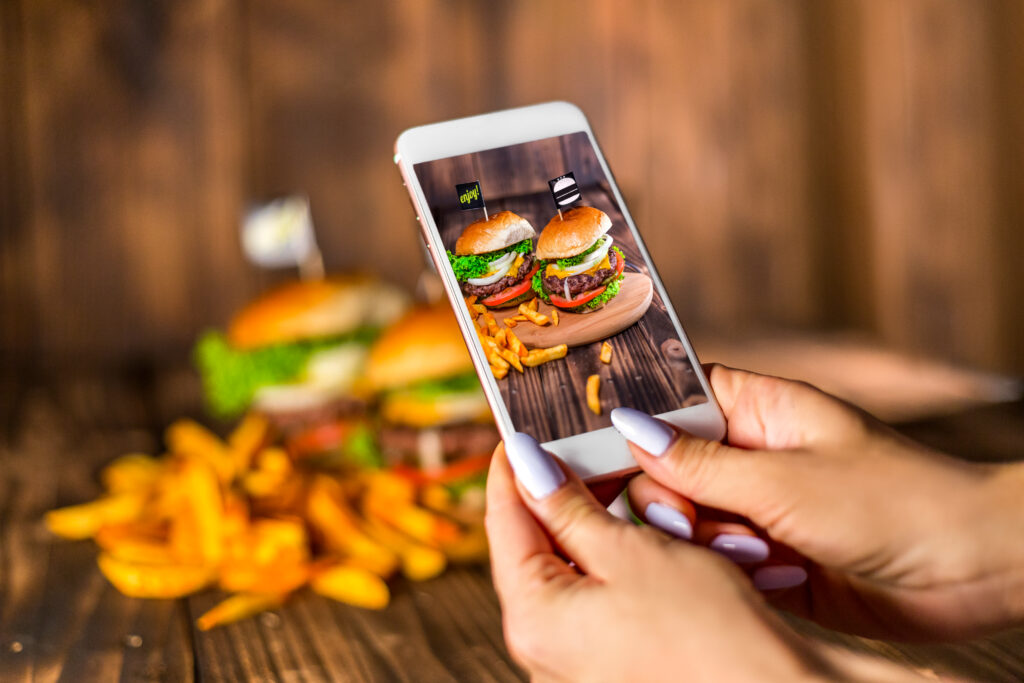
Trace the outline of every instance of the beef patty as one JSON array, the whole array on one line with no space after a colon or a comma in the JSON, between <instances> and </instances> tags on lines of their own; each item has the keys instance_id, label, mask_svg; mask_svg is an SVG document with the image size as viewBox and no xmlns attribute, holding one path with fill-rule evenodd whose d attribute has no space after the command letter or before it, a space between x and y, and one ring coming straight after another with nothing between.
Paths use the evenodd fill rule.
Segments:
<instances>
[{"instance_id":1,"label":"beef patty","mask_svg":"<svg viewBox=\"0 0 1024 683\"><path fill-rule=\"evenodd\" d=\"M574 298L580 294L600 287L615 274L618 256L614 250L609 250L608 254L610 267L602 269L590 274L584 273L574 275L564 279L554 275L543 277L543 285L546 292L565 297L564 283L568 281L570 298Z\"/></svg>"},{"instance_id":2,"label":"beef patty","mask_svg":"<svg viewBox=\"0 0 1024 683\"><path fill-rule=\"evenodd\" d=\"M501 439L493 424L460 424L439 427L441 446L446 464L455 461L462 457L491 453ZM379 433L379 444L386 462L390 465L404 463L416 465L420 440L421 429L395 425L383 426Z\"/></svg>"}]
</instances>

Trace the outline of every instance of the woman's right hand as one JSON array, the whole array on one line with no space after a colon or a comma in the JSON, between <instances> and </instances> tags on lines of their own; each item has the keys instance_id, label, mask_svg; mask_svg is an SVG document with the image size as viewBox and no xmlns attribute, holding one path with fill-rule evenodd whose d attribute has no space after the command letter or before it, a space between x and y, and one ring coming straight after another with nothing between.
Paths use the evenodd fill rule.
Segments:
<instances>
[{"instance_id":1,"label":"woman's right hand","mask_svg":"<svg viewBox=\"0 0 1024 683\"><path fill-rule=\"evenodd\" d=\"M832 628L869 636L908 639L966 637L1024 621L1024 465L980 465L955 460L908 440L866 414L806 384L714 366L708 376L728 422L727 445L692 437L661 421L631 409L617 409L612 415L615 426L623 433L644 473L630 483L630 504L641 513L653 501L686 510L687 501L748 519L772 548L772 557L794 558L808 570L808 581L801 586L768 593L776 604Z\"/></svg>"}]
</instances>

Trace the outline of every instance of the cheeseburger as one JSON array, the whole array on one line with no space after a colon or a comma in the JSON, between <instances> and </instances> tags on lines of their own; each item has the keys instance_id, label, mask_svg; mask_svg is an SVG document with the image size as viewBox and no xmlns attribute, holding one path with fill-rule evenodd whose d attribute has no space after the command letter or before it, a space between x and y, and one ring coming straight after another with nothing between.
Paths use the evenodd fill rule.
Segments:
<instances>
[{"instance_id":1,"label":"cheeseburger","mask_svg":"<svg viewBox=\"0 0 1024 683\"><path fill-rule=\"evenodd\" d=\"M379 444L386 464L416 468L420 474L431 480L445 482L484 474L491 453L500 439L494 426L490 411L453 312L447 304L414 309L381 336L371 349L366 368L366 383L379 395L379 409L382 423L379 433Z\"/></svg>"},{"instance_id":2,"label":"cheeseburger","mask_svg":"<svg viewBox=\"0 0 1024 683\"><path fill-rule=\"evenodd\" d=\"M605 213L592 207L579 206L551 219L541 233L537 241L536 255L539 260L539 268L532 280L532 289L543 299L550 304L570 312L584 313L601 308L619 292L625 262L622 252L612 245L613 239L608 233L612 222Z\"/></svg>"},{"instance_id":3,"label":"cheeseburger","mask_svg":"<svg viewBox=\"0 0 1024 683\"><path fill-rule=\"evenodd\" d=\"M484 220L477 221L469 225L458 239L455 246L455 253L447 252L450 262L463 291L468 296L477 296L480 303L493 308L514 306L531 297L531 279L536 271L532 239L537 234L529 222L511 211L502 211Z\"/></svg>"},{"instance_id":4,"label":"cheeseburger","mask_svg":"<svg viewBox=\"0 0 1024 683\"><path fill-rule=\"evenodd\" d=\"M354 381L361 375L370 344L384 327L399 317L408 305L403 292L368 276L353 275L284 284L250 303L235 316L225 333L213 330L204 334L196 345L195 358L202 378L207 404L214 414L227 418L251 409L265 414L281 428L300 427L363 411L363 402L351 394Z\"/></svg>"}]
</instances>

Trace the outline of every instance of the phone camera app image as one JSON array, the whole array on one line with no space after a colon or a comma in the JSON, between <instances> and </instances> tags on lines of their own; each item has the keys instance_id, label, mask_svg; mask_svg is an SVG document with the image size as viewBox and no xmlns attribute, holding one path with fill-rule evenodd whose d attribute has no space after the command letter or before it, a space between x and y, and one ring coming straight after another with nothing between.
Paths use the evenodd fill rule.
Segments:
<instances>
[{"instance_id":1,"label":"phone camera app image","mask_svg":"<svg viewBox=\"0 0 1024 683\"><path fill-rule=\"evenodd\" d=\"M544 443L610 426L610 410L625 405L658 415L708 401L666 305L658 293L637 238L626 219L586 131L566 135L414 164L415 170L476 332L516 431L528 432Z\"/></svg>"}]
</instances>

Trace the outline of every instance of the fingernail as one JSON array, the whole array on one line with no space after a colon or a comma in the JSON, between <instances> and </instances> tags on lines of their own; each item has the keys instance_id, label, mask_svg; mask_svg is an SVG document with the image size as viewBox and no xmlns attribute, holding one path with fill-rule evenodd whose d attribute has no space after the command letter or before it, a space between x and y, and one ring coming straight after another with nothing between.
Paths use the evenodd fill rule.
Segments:
<instances>
[{"instance_id":1,"label":"fingernail","mask_svg":"<svg viewBox=\"0 0 1024 683\"><path fill-rule=\"evenodd\" d=\"M761 562L769 557L769 546L761 538L739 534L720 534L713 539L709 547L735 562L740 564Z\"/></svg>"},{"instance_id":2,"label":"fingernail","mask_svg":"<svg viewBox=\"0 0 1024 683\"><path fill-rule=\"evenodd\" d=\"M684 540L688 540L692 538L693 531L692 524L686 516L674 508L659 502L652 502L645 508L645 516L648 522L662 530Z\"/></svg>"},{"instance_id":3,"label":"fingernail","mask_svg":"<svg viewBox=\"0 0 1024 683\"><path fill-rule=\"evenodd\" d=\"M753 573L753 585L760 590L775 590L793 587L804 583L807 578L807 572L802 567L791 565L764 566Z\"/></svg>"},{"instance_id":4,"label":"fingernail","mask_svg":"<svg viewBox=\"0 0 1024 683\"><path fill-rule=\"evenodd\" d=\"M676 432L664 422L660 421L641 411L627 407L618 407L611 412L611 418L613 425L620 433L624 437L652 455L657 456L663 455L676 437Z\"/></svg>"},{"instance_id":5,"label":"fingernail","mask_svg":"<svg viewBox=\"0 0 1024 683\"><path fill-rule=\"evenodd\" d=\"M515 432L505 442L505 450L515 475L535 500L543 499L559 488L566 480L565 475L552 456L542 449L536 439L525 433Z\"/></svg>"}]
</instances>

